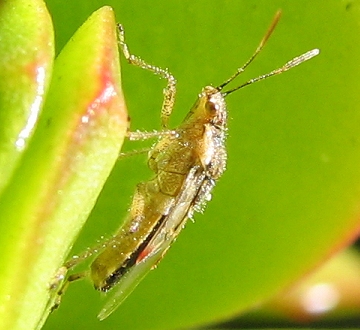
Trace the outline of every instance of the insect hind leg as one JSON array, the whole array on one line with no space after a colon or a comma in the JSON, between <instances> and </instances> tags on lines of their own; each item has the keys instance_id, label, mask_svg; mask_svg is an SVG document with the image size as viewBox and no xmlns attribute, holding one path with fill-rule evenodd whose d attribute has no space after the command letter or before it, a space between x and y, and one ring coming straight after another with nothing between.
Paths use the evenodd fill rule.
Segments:
<instances>
[{"instance_id":1,"label":"insect hind leg","mask_svg":"<svg viewBox=\"0 0 360 330\"><path fill-rule=\"evenodd\" d=\"M56 292L55 296L52 302L51 301L50 312L51 312L55 311L60 305L62 297L71 283L78 280L82 279L88 276L88 271L83 271L85 272L81 272L73 274L66 278L65 280L60 287ZM56 289L56 285L50 285L50 289L54 290ZM67 272L68 269L65 269L65 267L61 267ZM60 278L56 279L59 280L59 279Z\"/></svg>"},{"instance_id":2,"label":"insect hind leg","mask_svg":"<svg viewBox=\"0 0 360 330\"><path fill-rule=\"evenodd\" d=\"M68 275L68 272L80 264L84 261L101 251L114 242L114 237L109 237L111 238L104 239L95 246L87 249L81 253L72 257L61 266L56 272L49 284L50 298L47 307L52 312L57 309L60 305L62 297L66 291L68 287L72 282L77 281L89 276L90 272L88 270L84 271L77 272L73 274Z\"/></svg>"},{"instance_id":3,"label":"insect hind leg","mask_svg":"<svg viewBox=\"0 0 360 330\"><path fill-rule=\"evenodd\" d=\"M130 53L128 46L125 42L125 33L122 25L118 23L119 39L119 44L122 51L126 59L130 64L134 65L158 75L162 78L167 80L167 85L163 91L164 97L161 112L161 123L163 128L168 128L168 121L173 109L175 101L176 87L176 80L172 74L166 69L164 69L151 65L147 63L139 57Z\"/></svg>"}]
</instances>

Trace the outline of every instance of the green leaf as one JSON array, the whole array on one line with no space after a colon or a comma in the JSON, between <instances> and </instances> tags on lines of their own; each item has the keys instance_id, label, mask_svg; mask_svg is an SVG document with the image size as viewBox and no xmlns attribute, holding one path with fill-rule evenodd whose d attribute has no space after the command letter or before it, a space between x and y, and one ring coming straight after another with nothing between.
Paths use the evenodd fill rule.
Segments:
<instances>
[{"instance_id":1,"label":"green leaf","mask_svg":"<svg viewBox=\"0 0 360 330\"><path fill-rule=\"evenodd\" d=\"M360 304L360 260L358 251L348 249L343 252L338 254L320 267L312 274L308 276L285 292L282 292L274 297L253 314L252 318L256 317L256 313L266 320L270 315L273 319L276 314L282 322L286 321L304 323L308 323L311 321L319 321L343 320L350 317L354 318L358 317L358 311Z\"/></svg>"},{"instance_id":2,"label":"green leaf","mask_svg":"<svg viewBox=\"0 0 360 330\"><path fill-rule=\"evenodd\" d=\"M51 83L46 98L46 102L35 132L20 164L0 200L0 213L2 237L1 246L4 257L2 261L0 303L3 317L2 329L34 329L40 321L50 295L49 286L52 277L62 262L81 227L86 220L117 158L127 127L127 116L121 88L116 29L113 13L110 7L104 7L93 14L78 31L56 59Z\"/></svg>"},{"instance_id":3,"label":"green leaf","mask_svg":"<svg viewBox=\"0 0 360 330\"><path fill-rule=\"evenodd\" d=\"M0 186L0 194L9 181L13 172L17 166L23 153L27 147L34 130L43 105L44 97L48 87L52 68L54 54L53 35L51 20L43 1L11 0L13 1L3 1L0 7L0 65L1 69L0 90L0 171L1 175Z\"/></svg>"}]
</instances>

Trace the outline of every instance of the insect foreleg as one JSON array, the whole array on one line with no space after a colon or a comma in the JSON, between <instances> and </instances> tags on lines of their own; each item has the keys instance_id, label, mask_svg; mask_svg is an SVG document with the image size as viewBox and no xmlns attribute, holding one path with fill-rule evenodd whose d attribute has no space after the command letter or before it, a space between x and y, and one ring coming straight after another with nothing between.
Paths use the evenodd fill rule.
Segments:
<instances>
[{"instance_id":1,"label":"insect foreleg","mask_svg":"<svg viewBox=\"0 0 360 330\"><path fill-rule=\"evenodd\" d=\"M129 63L151 72L167 80L167 84L163 91L164 96L161 113L161 123L163 128L168 128L168 120L172 112L175 100L176 88L176 80L172 74L166 69L164 69L151 65L147 63L139 57L130 53L129 49L125 41L125 35L123 27L121 24L118 24L119 36L119 41L120 47L125 57Z\"/></svg>"}]
</instances>

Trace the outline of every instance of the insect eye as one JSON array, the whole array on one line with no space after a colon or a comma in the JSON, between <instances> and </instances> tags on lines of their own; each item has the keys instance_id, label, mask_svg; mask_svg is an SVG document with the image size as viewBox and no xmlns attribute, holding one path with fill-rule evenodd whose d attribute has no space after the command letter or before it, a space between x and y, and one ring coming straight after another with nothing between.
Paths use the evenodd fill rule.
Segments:
<instances>
[{"instance_id":1,"label":"insect eye","mask_svg":"<svg viewBox=\"0 0 360 330\"><path fill-rule=\"evenodd\" d=\"M211 100L210 100L206 102L206 109L208 113L214 115L218 112L219 108L219 104L216 103Z\"/></svg>"}]
</instances>

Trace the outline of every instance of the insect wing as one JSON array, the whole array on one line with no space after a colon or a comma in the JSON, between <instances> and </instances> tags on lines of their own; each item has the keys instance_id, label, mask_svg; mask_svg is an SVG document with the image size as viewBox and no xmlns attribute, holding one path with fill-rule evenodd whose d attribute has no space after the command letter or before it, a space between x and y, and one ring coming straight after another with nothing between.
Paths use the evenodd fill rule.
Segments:
<instances>
[{"instance_id":1,"label":"insect wing","mask_svg":"<svg viewBox=\"0 0 360 330\"><path fill-rule=\"evenodd\" d=\"M205 171L199 166L195 166L190 171L185 181L181 191L174 205L169 212L166 219L160 228L157 234L153 236L148 245L150 249L149 251L155 251L159 249L163 250L164 245L170 246L170 245L176 238L181 230L185 225L187 219L192 217L193 210L199 199L199 194L202 193L202 187L205 177Z\"/></svg>"},{"instance_id":2,"label":"insect wing","mask_svg":"<svg viewBox=\"0 0 360 330\"><path fill-rule=\"evenodd\" d=\"M196 201L205 177L204 171L197 165L189 173L184 183L182 190L162 224L147 244L138 260L123 276L114 288L108 294L108 301L98 315L99 320L107 318L131 293L148 273L152 269L153 269L162 258L185 224L188 217L192 215L192 210Z\"/></svg>"},{"instance_id":3,"label":"insect wing","mask_svg":"<svg viewBox=\"0 0 360 330\"><path fill-rule=\"evenodd\" d=\"M108 317L132 292L137 286L140 282L148 273L154 266L161 257L161 252L159 249L158 253L154 253L150 256L139 263L133 266L121 279L118 283L109 294L108 301L98 315L98 319L102 320Z\"/></svg>"}]
</instances>

